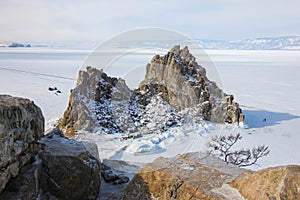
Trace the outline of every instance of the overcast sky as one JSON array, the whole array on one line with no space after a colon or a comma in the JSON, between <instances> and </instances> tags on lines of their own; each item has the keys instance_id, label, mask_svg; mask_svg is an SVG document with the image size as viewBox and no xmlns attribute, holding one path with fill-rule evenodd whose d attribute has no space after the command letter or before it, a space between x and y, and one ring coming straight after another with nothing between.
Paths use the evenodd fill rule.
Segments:
<instances>
[{"instance_id":1,"label":"overcast sky","mask_svg":"<svg viewBox=\"0 0 300 200\"><path fill-rule=\"evenodd\" d=\"M0 0L0 40L6 40L32 43L33 42L39 42L43 43L50 42L54 43L73 42L100 42L109 38L119 33L137 28L146 27L157 27L171 29L183 33L191 38L214 39L230 39L234 40L247 38L292 35L300 35L300 0L190 0L171 0L127 0L122 1L110 0L106 1L96 0L85 1L81 0Z\"/></svg>"}]
</instances>

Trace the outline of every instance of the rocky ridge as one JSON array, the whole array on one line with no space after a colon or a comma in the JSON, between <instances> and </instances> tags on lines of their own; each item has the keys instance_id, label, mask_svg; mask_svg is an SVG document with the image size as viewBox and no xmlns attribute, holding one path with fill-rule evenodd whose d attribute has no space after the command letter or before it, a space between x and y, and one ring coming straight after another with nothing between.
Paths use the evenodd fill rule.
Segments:
<instances>
[{"instance_id":1,"label":"rocky ridge","mask_svg":"<svg viewBox=\"0 0 300 200\"><path fill-rule=\"evenodd\" d=\"M91 132L118 133L137 133L141 134L154 133L160 133L166 130L170 127L179 126L183 123L201 123L202 120L208 120L221 123L238 123L243 122L244 116L240 108L238 103L234 102L234 96L226 94L213 82L206 77L206 70L196 62L196 58L190 53L187 47L180 49L180 46L175 46L164 56L155 55L147 67L145 78L140 84L138 89L130 90L123 79L119 78L110 77L101 70L89 67L84 71L80 71L76 87L71 91L69 103L68 107L58 125L66 134L70 133L74 133L79 130L83 130Z\"/></svg>"}]
</instances>

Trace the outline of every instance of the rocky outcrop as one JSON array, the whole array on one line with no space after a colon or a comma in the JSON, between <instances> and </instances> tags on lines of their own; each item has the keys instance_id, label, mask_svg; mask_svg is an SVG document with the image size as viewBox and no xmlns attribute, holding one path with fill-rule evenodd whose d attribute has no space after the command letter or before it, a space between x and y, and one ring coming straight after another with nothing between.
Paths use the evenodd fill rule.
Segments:
<instances>
[{"instance_id":1,"label":"rocky outcrop","mask_svg":"<svg viewBox=\"0 0 300 200\"><path fill-rule=\"evenodd\" d=\"M137 132L148 133L160 133L173 126L179 126L183 123L192 121L198 123L203 120L207 120L224 123L230 123L243 122L244 116L240 108L238 103L234 102L234 96L225 94L214 82L208 80L205 69L197 63L195 58L186 47L181 50L179 46L175 46L167 55L163 56L156 55L147 66L145 78L139 86L139 88L132 91L127 87L124 80L119 78L110 77L101 70L89 67L84 71L80 71L76 87L71 92L68 108L65 112L63 118L58 122L58 127L63 130L66 135L74 134L77 130L85 130L91 132L99 131L110 134L118 132L129 133Z\"/></svg>"},{"instance_id":2,"label":"rocky outcrop","mask_svg":"<svg viewBox=\"0 0 300 200\"><path fill-rule=\"evenodd\" d=\"M41 109L36 106L33 102L27 99L19 98L6 95L0 95L0 194L10 179L17 176L21 167L28 163L35 154L38 149L35 142L43 136L44 130L44 118L42 114Z\"/></svg>"},{"instance_id":3,"label":"rocky outcrop","mask_svg":"<svg viewBox=\"0 0 300 200\"><path fill-rule=\"evenodd\" d=\"M180 155L174 158L158 158L152 163L147 165L135 175L133 179L129 184L124 194L124 199L146 199L157 198L162 200L165 199L215 199L243 199L243 197L234 189L226 184L231 181L245 170L232 166L228 165L217 159L212 157L208 157L197 153L190 153L188 154Z\"/></svg>"},{"instance_id":4,"label":"rocky outcrop","mask_svg":"<svg viewBox=\"0 0 300 200\"><path fill-rule=\"evenodd\" d=\"M241 194L248 200L293 200L300 199L300 166L285 166L281 167L268 168L254 173L250 173L244 174L240 177L234 180L230 185L238 189Z\"/></svg>"},{"instance_id":5,"label":"rocky outcrop","mask_svg":"<svg viewBox=\"0 0 300 200\"><path fill-rule=\"evenodd\" d=\"M18 176L10 181L1 195L0 193L0 199L8 199L6 200L20 199L95 199L99 198L100 184L100 163L87 149L83 143L65 138L59 130L54 130L42 138L38 142L40 149L34 160L23 167ZM90 144L88 148L92 148Z\"/></svg>"}]
</instances>

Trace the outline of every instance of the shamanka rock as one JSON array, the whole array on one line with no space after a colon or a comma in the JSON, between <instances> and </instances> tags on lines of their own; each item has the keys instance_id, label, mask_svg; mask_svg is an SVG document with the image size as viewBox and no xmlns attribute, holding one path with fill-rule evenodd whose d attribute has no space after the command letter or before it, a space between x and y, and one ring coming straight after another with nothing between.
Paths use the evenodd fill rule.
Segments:
<instances>
[{"instance_id":1,"label":"shamanka rock","mask_svg":"<svg viewBox=\"0 0 300 200\"><path fill-rule=\"evenodd\" d=\"M130 90L123 79L110 77L101 70L89 67L84 71L80 71L76 87L71 92L68 108L65 112L63 118L59 121L58 126L66 135L73 134L79 130L83 130L95 132L98 131L106 133L134 133L141 132L142 134L155 133L160 133L174 126L180 126L184 123L201 123L202 120L208 120L221 123L239 123L244 121L244 116L240 108L238 103L234 102L234 97L225 93L213 82L209 80L206 75L206 70L196 62L196 58L190 53L187 47L182 49L178 46L176 46L164 56L155 55L147 67L145 78L135 90Z\"/></svg>"}]
</instances>

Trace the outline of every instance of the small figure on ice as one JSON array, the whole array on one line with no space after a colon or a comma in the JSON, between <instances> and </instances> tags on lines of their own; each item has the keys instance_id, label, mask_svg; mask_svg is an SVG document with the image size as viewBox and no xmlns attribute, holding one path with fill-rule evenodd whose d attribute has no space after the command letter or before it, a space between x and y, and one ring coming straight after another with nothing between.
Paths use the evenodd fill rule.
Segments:
<instances>
[{"instance_id":1,"label":"small figure on ice","mask_svg":"<svg viewBox=\"0 0 300 200\"><path fill-rule=\"evenodd\" d=\"M49 91L53 91L55 95L61 94L63 92L61 90L56 87L49 87L48 89Z\"/></svg>"},{"instance_id":2,"label":"small figure on ice","mask_svg":"<svg viewBox=\"0 0 300 200\"><path fill-rule=\"evenodd\" d=\"M266 122L268 120L265 118L264 117L263 122Z\"/></svg>"},{"instance_id":3,"label":"small figure on ice","mask_svg":"<svg viewBox=\"0 0 300 200\"><path fill-rule=\"evenodd\" d=\"M57 87L49 87L48 90L51 91L56 91L57 89Z\"/></svg>"}]
</instances>

